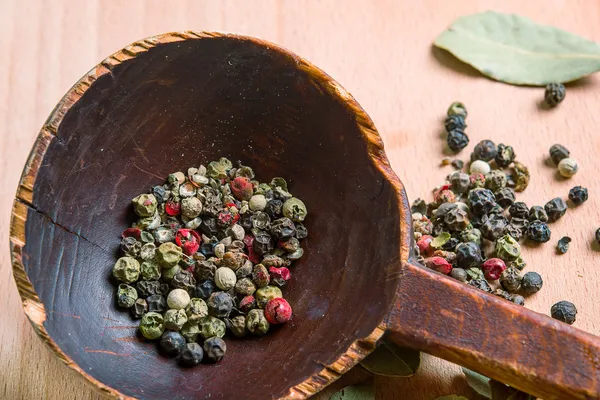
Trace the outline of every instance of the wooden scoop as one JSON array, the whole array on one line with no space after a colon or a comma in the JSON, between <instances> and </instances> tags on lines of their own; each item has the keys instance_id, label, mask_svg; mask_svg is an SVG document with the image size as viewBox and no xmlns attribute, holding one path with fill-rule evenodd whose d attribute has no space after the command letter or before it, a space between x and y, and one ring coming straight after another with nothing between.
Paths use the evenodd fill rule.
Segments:
<instances>
[{"instance_id":1,"label":"wooden scoop","mask_svg":"<svg viewBox=\"0 0 600 400\"><path fill-rule=\"evenodd\" d=\"M121 398L232 399L306 398L322 389L370 353L386 332L391 340L455 362L548 400L553 399L591 399L600 397L600 340L596 337L426 269L411 261L412 236L409 206L402 184L390 168L381 139L369 117L339 84L307 61L276 45L251 38L213 33L183 32L152 37L133 44L111 56L87 73L63 98L42 128L23 173L12 213L11 248L15 279L27 314L36 332L61 360L102 391ZM295 311L293 320L264 337L227 341L228 353L223 362L184 370L175 361L157 355L156 346L137 335L137 321L115 306L115 286L111 279L111 268L118 253L120 232L131 222L131 198L162 182L168 174L224 156L253 167L263 181L279 175L290 180L292 192L304 200L309 209L305 257L292 269L293 279L284 291Z\"/></svg>"}]
</instances>

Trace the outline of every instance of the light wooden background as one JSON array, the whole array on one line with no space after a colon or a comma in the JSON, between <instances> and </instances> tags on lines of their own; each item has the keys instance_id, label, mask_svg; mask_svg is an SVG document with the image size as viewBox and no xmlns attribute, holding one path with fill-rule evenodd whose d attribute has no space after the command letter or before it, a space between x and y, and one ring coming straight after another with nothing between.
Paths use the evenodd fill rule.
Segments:
<instances>
[{"instance_id":1,"label":"light wooden background","mask_svg":"<svg viewBox=\"0 0 600 400\"><path fill-rule=\"evenodd\" d=\"M589 187L591 200L553 225L553 240L544 247L524 250L531 269L539 271L544 276L545 288L527 302L528 307L547 314L552 303L565 298L575 302L580 312L575 326L600 335L600 265L600 253L591 243L594 231L600 224L600 76L589 78L569 88L565 102L555 110L545 111L537 107L544 90L509 86L487 80L442 52L432 51L431 40L457 16L489 9L520 13L600 42L600 4L597 0L425 1L374 0L354 1L315 1L122 0L0 0L0 242L6 245L0 256L0 399L95 399L99 396L52 357L37 338L20 308L20 302L11 274L8 245L8 225L12 201L21 170L39 128L58 100L78 78L109 54L137 39L172 30L221 30L257 36L281 44L323 68L351 92L373 118L382 135L394 169L406 185L410 197L430 196L429 189L441 182L451 167L439 167L443 145L441 120L448 104L456 99L465 102L469 109L468 130L473 145L484 137L511 144L532 173L531 187L520 197L530 205L542 204L556 196L566 197L570 187L579 184ZM456 366L424 355L421 370L411 379L377 379L377 396L386 399L430 399L453 392L474 398ZM556 141L572 149L572 153L580 162L581 172L570 181L556 180L555 169L543 164L547 148ZM562 257L554 254L554 243L565 233L573 238L570 252Z\"/></svg>"}]
</instances>

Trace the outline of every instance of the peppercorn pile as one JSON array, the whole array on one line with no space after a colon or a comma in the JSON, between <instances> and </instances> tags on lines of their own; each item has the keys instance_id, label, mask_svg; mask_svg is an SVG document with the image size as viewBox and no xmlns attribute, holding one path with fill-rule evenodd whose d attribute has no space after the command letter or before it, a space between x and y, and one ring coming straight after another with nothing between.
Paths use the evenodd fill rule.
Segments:
<instances>
[{"instance_id":1,"label":"peppercorn pile","mask_svg":"<svg viewBox=\"0 0 600 400\"><path fill-rule=\"evenodd\" d=\"M284 178L274 178L269 184L256 182L253 170L246 166L234 167L228 159L222 158L205 166L188 169L187 174L176 172L168 176L167 184L153 187L149 193L139 195L132 200L133 208L139 219L122 233L121 250L123 254L114 265L112 272L118 282L117 306L129 309L134 318L141 319L139 328L145 339L160 340L160 348L164 354L177 357L182 366L198 365L202 360L213 362L221 360L226 352L226 344L222 339L228 331L236 337L267 334L272 324L282 324L291 319L292 307L283 297L281 288L291 279L290 264L304 255L299 241L307 237L307 229L302 223L308 213L303 201L291 196Z\"/></svg>"},{"instance_id":2,"label":"peppercorn pile","mask_svg":"<svg viewBox=\"0 0 600 400\"><path fill-rule=\"evenodd\" d=\"M450 163L458 170L448 176L445 183L434 191L434 202L428 203L418 198L411 207L415 242L415 251L423 264L432 269L487 292L492 293L520 305L524 305L524 297L538 292L543 286L542 277L534 271L520 275L527 265L521 255L520 241L527 240L536 243L544 243L550 241L551 233L548 223L560 219L567 211L567 204L560 196L549 201L543 206L528 207L524 202L517 202L515 192L523 192L529 184L530 177L527 167L517 161L513 146L497 144L490 140L483 140L476 145L470 157L469 174L462 171L464 163L457 159ZM449 108L445 126L448 133L448 145L452 151L458 152L468 145L468 139L463 138L467 111L462 103L455 102ZM569 199L577 207L587 200L587 189L577 186L570 190ZM568 150L558 144L549 149L551 158L558 164L569 156ZM560 242L558 249L559 253L566 253L571 239L565 236ZM460 136L460 142L453 139Z\"/></svg>"}]
</instances>

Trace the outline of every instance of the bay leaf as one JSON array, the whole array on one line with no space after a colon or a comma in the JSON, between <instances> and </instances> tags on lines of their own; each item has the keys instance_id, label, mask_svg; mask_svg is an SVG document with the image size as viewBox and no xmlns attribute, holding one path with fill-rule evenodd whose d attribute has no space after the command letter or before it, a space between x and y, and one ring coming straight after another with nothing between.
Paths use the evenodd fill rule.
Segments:
<instances>
[{"instance_id":1,"label":"bay leaf","mask_svg":"<svg viewBox=\"0 0 600 400\"><path fill-rule=\"evenodd\" d=\"M375 398L374 388L372 382L368 382L370 383L365 383L356 385L348 386L337 392L332 395L328 400L374 400Z\"/></svg>"},{"instance_id":2,"label":"bay leaf","mask_svg":"<svg viewBox=\"0 0 600 400\"><path fill-rule=\"evenodd\" d=\"M453 22L450 27L435 39L434 45L448 51L462 61L472 66L490 78L510 84L542 86L554 82L570 82L600 70L600 45L592 41L555 27L537 24L528 18L513 14L506 14L488 11L482 13L460 17Z\"/></svg>"},{"instance_id":3,"label":"bay leaf","mask_svg":"<svg viewBox=\"0 0 600 400\"><path fill-rule=\"evenodd\" d=\"M466 397L457 395L446 395L448 396L444 396L436 398L435 400L470 400Z\"/></svg>"},{"instance_id":4,"label":"bay leaf","mask_svg":"<svg viewBox=\"0 0 600 400\"><path fill-rule=\"evenodd\" d=\"M420 364L420 352L416 350L405 348L397 345L393 343L384 341L379 346L379 347L375 350L361 362L361 366L373 374L394 377L405 377L412 376L416 371Z\"/></svg>"},{"instance_id":5,"label":"bay leaf","mask_svg":"<svg viewBox=\"0 0 600 400\"><path fill-rule=\"evenodd\" d=\"M462 370L470 387L474 390L479 394L489 399L492 399L492 390L490 384L490 379L478 373L463 367Z\"/></svg>"}]
</instances>

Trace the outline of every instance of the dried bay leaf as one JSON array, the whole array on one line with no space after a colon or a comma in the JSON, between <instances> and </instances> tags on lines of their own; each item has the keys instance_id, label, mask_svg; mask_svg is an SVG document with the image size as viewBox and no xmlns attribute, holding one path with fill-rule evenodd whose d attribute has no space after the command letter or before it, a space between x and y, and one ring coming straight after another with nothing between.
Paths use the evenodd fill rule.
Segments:
<instances>
[{"instance_id":1,"label":"dried bay leaf","mask_svg":"<svg viewBox=\"0 0 600 400\"><path fill-rule=\"evenodd\" d=\"M405 377L412 376L416 371L420 364L420 352L416 350L405 348L392 343L383 341L376 349L359 364L373 374L394 377Z\"/></svg>"},{"instance_id":2,"label":"dried bay leaf","mask_svg":"<svg viewBox=\"0 0 600 400\"><path fill-rule=\"evenodd\" d=\"M489 399L492 399L492 390L490 384L490 379L478 373L463 367L462 371L466 378L467 382L471 388L481 395Z\"/></svg>"},{"instance_id":3,"label":"dried bay leaf","mask_svg":"<svg viewBox=\"0 0 600 400\"><path fill-rule=\"evenodd\" d=\"M372 382L367 383L349 386L346 387L334 394L328 400L374 400L375 398L374 388Z\"/></svg>"},{"instance_id":4,"label":"dried bay leaf","mask_svg":"<svg viewBox=\"0 0 600 400\"><path fill-rule=\"evenodd\" d=\"M454 21L450 27L435 39L434 45L448 51L462 61L472 66L490 78L510 84L542 86L554 82L570 82L600 70L600 45L594 42L555 27L537 24L528 18L512 14L504 14L491 11L461 17Z\"/></svg>"}]
</instances>

